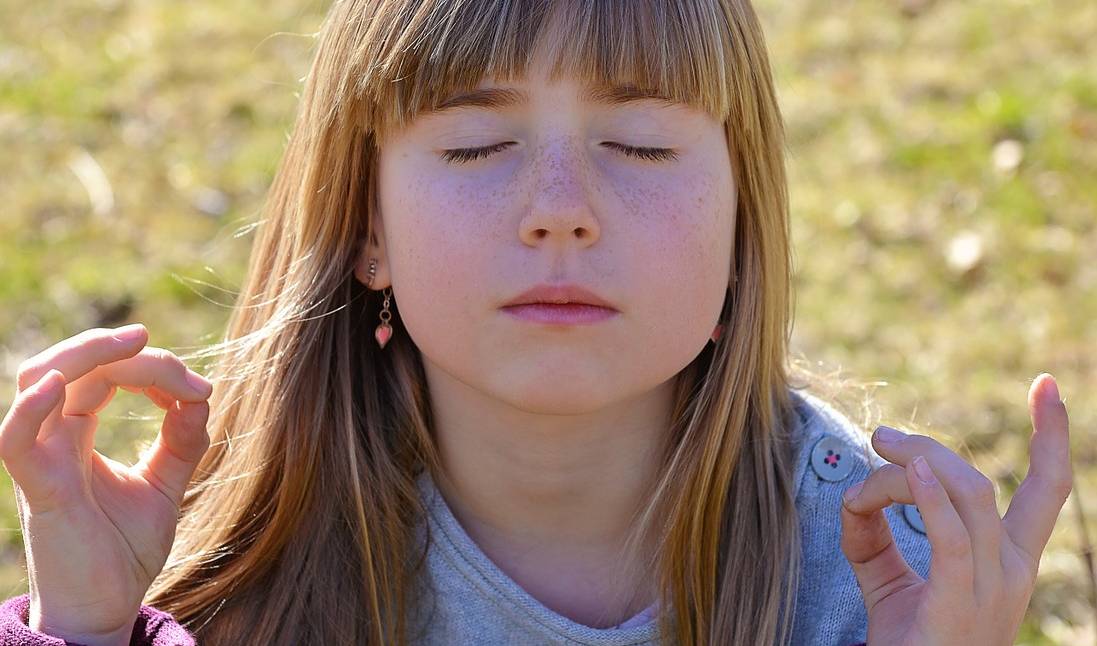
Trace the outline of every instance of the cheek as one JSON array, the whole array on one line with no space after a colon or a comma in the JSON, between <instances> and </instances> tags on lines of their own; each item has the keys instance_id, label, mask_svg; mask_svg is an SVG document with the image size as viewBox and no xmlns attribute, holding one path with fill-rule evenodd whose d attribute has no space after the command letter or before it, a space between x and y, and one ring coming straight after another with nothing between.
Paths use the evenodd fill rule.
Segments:
<instances>
[{"instance_id":1,"label":"cheek","mask_svg":"<svg viewBox=\"0 0 1097 646\"><path fill-rule=\"evenodd\" d=\"M394 278L400 285L400 309L403 322L416 343L452 344L476 325L475 317L483 315L476 309L498 297L485 282L485 276L491 277L492 250L501 243L491 239L489 200L471 187L443 177L436 177L427 182L419 175L420 181L399 186L390 202L381 201L385 214L385 232L389 261ZM446 321L447 325L438 325L437 321Z\"/></svg>"},{"instance_id":2,"label":"cheek","mask_svg":"<svg viewBox=\"0 0 1097 646\"><path fill-rule=\"evenodd\" d=\"M676 321L685 330L709 328L701 337L707 336L723 302L730 273L734 216L729 187L720 185L721 178L706 174L695 173L677 178L674 182L658 184L649 183L646 188L638 188L626 198L626 209L632 216L630 239L633 250L628 256L631 265L626 275L636 277L630 291L644 306L646 314L662 328L673 327Z\"/></svg>"}]
</instances>

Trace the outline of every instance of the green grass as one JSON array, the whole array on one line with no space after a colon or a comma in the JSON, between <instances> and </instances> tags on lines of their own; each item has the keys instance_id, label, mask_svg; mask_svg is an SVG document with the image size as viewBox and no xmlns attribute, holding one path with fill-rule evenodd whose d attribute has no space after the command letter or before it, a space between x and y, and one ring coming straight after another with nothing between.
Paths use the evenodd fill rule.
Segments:
<instances>
[{"instance_id":1,"label":"green grass","mask_svg":"<svg viewBox=\"0 0 1097 646\"><path fill-rule=\"evenodd\" d=\"M967 458L999 484L1003 511L1026 469L1029 422L1025 401L1029 380L1044 370L1056 375L1071 412L1077 498L1068 501L1046 554L1018 644L1077 644L1097 641L1075 504L1080 500L1097 537L1096 410L1089 395L1097 389L1097 71L1097 5L1088 0L1064 0L1053 5L1016 0L899 3L765 0L760 3L788 128L797 299L794 350L848 377L887 384L874 390L884 421L906 424L965 448ZM155 345L176 349L210 340L221 333L232 291L242 275L250 238L231 235L259 209L292 122L299 85L325 4L220 2L142 3L117 0L23 4L0 0L0 143L0 362L0 404L9 405L18 361L87 327L144 321ZM136 396L122 392L103 417L97 449L129 462L158 429L158 409ZM9 478L0 480L0 595L25 592L21 537Z\"/></svg>"}]
</instances>

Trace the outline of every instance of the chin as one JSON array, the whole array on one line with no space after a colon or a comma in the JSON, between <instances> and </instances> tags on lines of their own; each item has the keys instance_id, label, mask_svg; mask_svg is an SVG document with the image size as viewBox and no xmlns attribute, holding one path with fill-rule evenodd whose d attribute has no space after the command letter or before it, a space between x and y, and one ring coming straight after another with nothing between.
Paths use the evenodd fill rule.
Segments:
<instances>
[{"instance_id":1,"label":"chin","mask_svg":"<svg viewBox=\"0 0 1097 646\"><path fill-rule=\"evenodd\" d=\"M493 396L524 412L547 415L577 415L597 411L625 398L627 394L615 389L608 389L605 381L581 379L573 375L566 378L533 378L527 381L510 380L492 385Z\"/></svg>"}]
</instances>

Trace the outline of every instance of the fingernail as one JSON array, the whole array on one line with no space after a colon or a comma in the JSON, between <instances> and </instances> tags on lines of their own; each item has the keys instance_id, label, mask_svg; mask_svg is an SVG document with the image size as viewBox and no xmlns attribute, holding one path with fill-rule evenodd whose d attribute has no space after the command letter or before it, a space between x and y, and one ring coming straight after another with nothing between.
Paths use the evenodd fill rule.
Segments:
<instances>
[{"instance_id":1,"label":"fingernail","mask_svg":"<svg viewBox=\"0 0 1097 646\"><path fill-rule=\"evenodd\" d=\"M133 341L141 338L143 331L143 325L139 323L136 323L117 328L114 332L112 336L120 341L127 342Z\"/></svg>"},{"instance_id":2,"label":"fingernail","mask_svg":"<svg viewBox=\"0 0 1097 646\"><path fill-rule=\"evenodd\" d=\"M188 368L186 375L187 383L196 391L200 393L204 393L212 389L212 384L199 374L189 369Z\"/></svg>"},{"instance_id":3,"label":"fingernail","mask_svg":"<svg viewBox=\"0 0 1097 646\"><path fill-rule=\"evenodd\" d=\"M863 481L847 489L843 494L843 498L846 503L851 503L858 497L862 490L865 482Z\"/></svg>"},{"instance_id":4,"label":"fingernail","mask_svg":"<svg viewBox=\"0 0 1097 646\"><path fill-rule=\"evenodd\" d=\"M1061 401L1061 397L1059 391L1057 387L1057 383L1055 379L1049 375L1049 379L1048 380L1052 383L1046 387L1047 395L1049 399L1053 399L1053 401Z\"/></svg>"},{"instance_id":5,"label":"fingernail","mask_svg":"<svg viewBox=\"0 0 1097 646\"><path fill-rule=\"evenodd\" d=\"M879 441L889 443L899 441L904 435L904 434L896 430L886 426L879 426L876 431L876 436Z\"/></svg>"},{"instance_id":6,"label":"fingernail","mask_svg":"<svg viewBox=\"0 0 1097 646\"><path fill-rule=\"evenodd\" d=\"M919 480L924 484L932 484L936 482L936 479L926 459L922 456L917 456L912 460L915 473Z\"/></svg>"}]
</instances>

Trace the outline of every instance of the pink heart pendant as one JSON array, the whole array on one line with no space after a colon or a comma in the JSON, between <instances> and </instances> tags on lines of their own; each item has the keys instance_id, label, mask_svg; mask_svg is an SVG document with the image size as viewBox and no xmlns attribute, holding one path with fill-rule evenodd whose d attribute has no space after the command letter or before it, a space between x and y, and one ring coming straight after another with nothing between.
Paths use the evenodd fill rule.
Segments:
<instances>
[{"instance_id":1,"label":"pink heart pendant","mask_svg":"<svg viewBox=\"0 0 1097 646\"><path fill-rule=\"evenodd\" d=\"M380 324L375 330L375 337L381 348L385 348L384 347L391 337L392 333L392 327L386 324Z\"/></svg>"}]
</instances>

